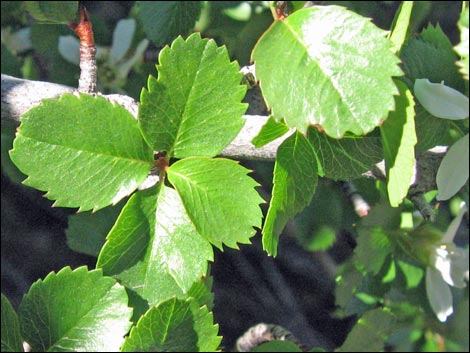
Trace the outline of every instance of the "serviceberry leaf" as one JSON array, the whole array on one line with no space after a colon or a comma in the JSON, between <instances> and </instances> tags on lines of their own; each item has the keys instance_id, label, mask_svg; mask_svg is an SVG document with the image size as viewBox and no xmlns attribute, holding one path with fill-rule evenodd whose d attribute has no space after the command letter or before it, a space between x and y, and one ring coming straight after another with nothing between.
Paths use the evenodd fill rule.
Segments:
<instances>
[{"instance_id":1,"label":"serviceberry leaf","mask_svg":"<svg viewBox=\"0 0 470 353\"><path fill-rule=\"evenodd\" d=\"M45 196L55 201L54 205L64 207L79 207L81 211L93 209L97 210L117 202L134 191L145 179L153 163L153 153L142 137L136 120L125 108L111 103L102 97L82 94L78 97L70 94L64 94L58 99L44 99L42 104L26 112L22 117L20 126L10 154L12 160L21 171L28 176L24 184L47 192Z\"/></svg>"}]
</instances>

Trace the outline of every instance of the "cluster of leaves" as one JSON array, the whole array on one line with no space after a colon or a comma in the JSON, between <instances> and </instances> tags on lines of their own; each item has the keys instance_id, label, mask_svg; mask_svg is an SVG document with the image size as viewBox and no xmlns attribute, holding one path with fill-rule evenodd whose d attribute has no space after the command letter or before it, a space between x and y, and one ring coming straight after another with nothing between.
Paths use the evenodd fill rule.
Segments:
<instances>
[{"instance_id":1,"label":"cluster of leaves","mask_svg":"<svg viewBox=\"0 0 470 353\"><path fill-rule=\"evenodd\" d=\"M343 315L362 315L340 350L382 349L385 341L397 346L399 329L412 319L412 329L423 328L427 302L423 294L423 270L429 263L429 247L440 241L433 226L402 222L409 204L403 202L412 179L415 154L439 144L448 145L468 133L468 121L439 120L414 101L414 80L426 78L464 92L466 83L455 63L459 59L440 27L429 26L416 38L408 36L413 2L403 3L388 34L363 17L340 6L318 6L300 9L296 3L287 19L275 21L261 36L251 54L263 96L273 115L253 143L259 147L289 133L279 148L274 168L272 198L263 224L260 204L264 202L255 190L258 185L249 175L250 171L232 160L216 157L241 131L247 106L241 102L246 92L237 62L231 62L227 49L195 32L184 39L176 35L189 33L196 25L203 29L209 25L199 2L138 2L138 15L148 39L158 46L173 42L160 52L156 78L151 76L141 94L137 120L121 106L114 105L100 96L68 95L44 103L24 114L10 156L17 167L29 177L23 183L43 191L58 206L97 211L90 222L96 222L97 216L119 213L116 221L112 215L105 244L75 230L82 227L86 212L71 219L68 237L73 248L99 257L95 270L65 268L35 283L22 302L17 317L6 298L2 298L2 349L20 350L23 339L35 350L183 350L214 351L221 345L211 313L212 299L208 262L213 260L212 246L236 248L247 242L261 228L265 252L276 257L279 237L286 223L312 203L320 177L343 181L356 178L385 158L388 180L369 216L357 226L358 242L354 257L344 266L338 279L337 302ZM39 19L62 23L73 22L76 12L32 1L30 12ZM154 164L154 151L165 152L158 155L159 183L145 189L141 187ZM468 80L468 52L464 53L466 37L458 47L463 58L459 65ZM109 210L132 193L125 205ZM227 9L235 17L244 15L232 7ZM460 22L462 32L468 31L468 20ZM119 52L123 59L129 44Z\"/></svg>"}]
</instances>

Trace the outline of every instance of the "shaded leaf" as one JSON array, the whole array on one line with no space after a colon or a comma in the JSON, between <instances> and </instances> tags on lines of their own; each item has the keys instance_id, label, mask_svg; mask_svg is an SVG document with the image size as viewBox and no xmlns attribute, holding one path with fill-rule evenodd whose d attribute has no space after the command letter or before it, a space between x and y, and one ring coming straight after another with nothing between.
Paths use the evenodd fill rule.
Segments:
<instances>
[{"instance_id":1,"label":"shaded leaf","mask_svg":"<svg viewBox=\"0 0 470 353\"><path fill-rule=\"evenodd\" d=\"M394 317L387 309L374 309L367 312L358 320L356 325L352 329L345 341L336 351L343 352L378 352L384 350L385 342L393 327Z\"/></svg>"},{"instance_id":2,"label":"shaded leaf","mask_svg":"<svg viewBox=\"0 0 470 353\"><path fill-rule=\"evenodd\" d=\"M369 227L360 227L357 239L357 245L354 251L354 262L364 270L375 275L379 273L387 257L390 253L392 249L391 244L388 238L380 227L371 228Z\"/></svg>"},{"instance_id":3,"label":"shaded leaf","mask_svg":"<svg viewBox=\"0 0 470 353\"><path fill-rule=\"evenodd\" d=\"M315 155L309 142L302 133L296 132L284 141L278 148L274 170L274 184L271 201L262 231L263 237L263 249L269 254L273 256L277 256L277 248L279 236L287 223L291 219L298 213L304 209L311 201L314 194L317 182L317 167Z\"/></svg>"},{"instance_id":4,"label":"shaded leaf","mask_svg":"<svg viewBox=\"0 0 470 353\"><path fill-rule=\"evenodd\" d=\"M160 55L160 63L157 67L158 71L158 79L150 77L148 81L148 90L144 89L141 94L141 103L139 109L139 122L146 139L155 150L168 152L169 156L180 158L191 156L215 156L237 136L245 121L242 116L248 105L241 102L246 92L246 85L240 85L242 76L236 62L230 62L226 47L218 47L213 40L201 39L200 34L193 34L185 41L180 37L173 42L171 47L163 49Z\"/></svg>"},{"instance_id":5,"label":"shaded leaf","mask_svg":"<svg viewBox=\"0 0 470 353\"><path fill-rule=\"evenodd\" d=\"M201 11L201 2L197 1L138 1L139 9L138 15L142 23L145 32L150 40L157 46L163 46L169 43L179 35L187 35L193 28L197 19L198 19Z\"/></svg>"},{"instance_id":6,"label":"shaded leaf","mask_svg":"<svg viewBox=\"0 0 470 353\"><path fill-rule=\"evenodd\" d=\"M23 341L20 330L19 324L18 317L12 306L6 297L1 293L1 352L23 352Z\"/></svg>"},{"instance_id":7,"label":"shaded leaf","mask_svg":"<svg viewBox=\"0 0 470 353\"><path fill-rule=\"evenodd\" d=\"M294 127L303 132L307 130L308 125L319 125L330 137L341 138L347 130L359 135L371 131L387 117L388 111L394 108L393 96L397 90L391 78L402 74L398 66L398 58L394 56L390 50L391 44L385 37L386 33L373 25L369 20L338 6L322 6L298 10L283 21L276 21L261 38L254 49L252 57L255 63L256 76L259 80L264 97L275 118L284 119L289 127Z\"/></svg>"},{"instance_id":8,"label":"shaded leaf","mask_svg":"<svg viewBox=\"0 0 470 353\"><path fill-rule=\"evenodd\" d=\"M25 1L25 6L27 11L37 20L44 23L51 23L58 24L60 23L67 24L75 21L77 16L78 10L78 1Z\"/></svg>"},{"instance_id":9,"label":"shaded leaf","mask_svg":"<svg viewBox=\"0 0 470 353\"><path fill-rule=\"evenodd\" d=\"M223 244L229 247L238 248L237 243L250 243L249 239L256 233L254 227L260 227L262 214L259 205L263 201L255 189L258 184L248 176L249 170L241 166L236 161L220 158L214 159L199 157L192 157L175 162L167 171L168 178L178 192L189 216L194 224L197 231L214 245L221 249Z\"/></svg>"},{"instance_id":10,"label":"shaded leaf","mask_svg":"<svg viewBox=\"0 0 470 353\"><path fill-rule=\"evenodd\" d=\"M375 164L379 162L383 159L381 139L376 136L355 136L349 135L339 140L331 138L311 127L308 132L308 138L317 157L319 175L336 180L347 180L360 177L362 173L366 172Z\"/></svg>"},{"instance_id":11,"label":"shaded leaf","mask_svg":"<svg viewBox=\"0 0 470 353\"><path fill-rule=\"evenodd\" d=\"M392 207L396 207L402 202L408 191L413 176L415 159L414 152L414 147L417 142L414 120L414 103L413 96L404 83L397 81L396 83L401 95L396 96L396 108L380 128L384 153L387 179L387 187L389 200Z\"/></svg>"},{"instance_id":12,"label":"shaded leaf","mask_svg":"<svg viewBox=\"0 0 470 353\"><path fill-rule=\"evenodd\" d=\"M47 192L46 197L55 200L54 206L71 207L80 207L80 211L97 210L111 204L115 204L135 190L146 178L153 161L153 153L143 140L136 121L128 111L119 105L114 105L99 96L80 95L79 98L70 94L64 94L58 100L47 99L40 105L30 110L22 116L21 123L10 156L19 169L29 177L23 183Z\"/></svg>"},{"instance_id":13,"label":"shaded leaf","mask_svg":"<svg viewBox=\"0 0 470 353\"><path fill-rule=\"evenodd\" d=\"M97 267L102 268L105 274L115 276L123 285L132 290L151 305L156 304L173 296L182 296L189 291L193 284L206 274L209 260L213 260L213 254L211 246L195 229L186 212L176 191L161 184L150 189L138 192L132 196L122 211L115 225L108 236L107 241L98 258Z\"/></svg>"},{"instance_id":14,"label":"shaded leaf","mask_svg":"<svg viewBox=\"0 0 470 353\"><path fill-rule=\"evenodd\" d=\"M445 84L462 92L464 91L464 83L456 65L457 56L453 49L451 42L442 30L438 24L436 27L430 25L420 33L418 37L410 39L403 47L400 53L403 69L406 75L403 79L409 88L412 89L416 79L426 78L433 82L445 82Z\"/></svg>"},{"instance_id":15,"label":"shaded leaf","mask_svg":"<svg viewBox=\"0 0 470 353\"><path fill-rule=\"evenodd\" d=\"M261 344L253 349L252 351L255 352L302 352L302 351L295 343L288 341L275 340L275 341L266 342Z\"/></svg>"},{"instance_id":16,"label":"shaded leaf","mask_svg":"<svg viewBox=\"0 0 470 353\"><path fill-rule=\"evenodd\" d=\"M122 200L119 204L112 207L107 207L94 213L90 212L84 212L68 216L68 227L66 230L67 244L72 250L92 256L97 257L101 249L105 242L106 237L114 224L124 204Z\"/></svg>"},{"instance_id":17,"label":"shaded leaf","mask_svg":"<svg viewBox=\"0 0 470 353\"><path fill-rule=\"evenodd\" d=\"M80 267L73 271L67 266L57 273L52 272L43 280L39 280L32 285L29 291L24 297L19 309L20 327L25 340L31 346L33 351L118 351L131 325L129 320L133 312L127 305L128 298L125 289L111 278L103 276L101 270L88 271L86 267Z\"/></svg>"}]
</instances>

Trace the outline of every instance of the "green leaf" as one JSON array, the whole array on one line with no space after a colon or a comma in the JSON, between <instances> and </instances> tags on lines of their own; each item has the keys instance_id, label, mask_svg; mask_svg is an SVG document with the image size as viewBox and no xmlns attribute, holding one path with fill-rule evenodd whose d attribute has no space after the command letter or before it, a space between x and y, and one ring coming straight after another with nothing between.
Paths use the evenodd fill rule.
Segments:
<instances>
[{"instance_id":1,"label":"green leaf","mask_svg":"<svg viewBox=\"0 0 470 353\"><path fill-rule=\"evenodd\" d=\"M135 190L145 180L153 162L153 153L143 140L136 121L128 111L119 105L115 105L98 96L80 95L79 98L70 94L64 94L58 99L45 99L43 103L24 114L10 156L19 169L29 177L23 183L41 190L48 191L45 196L50 199L56 199L55 206L70 207L80 207L80 211L97 210L111 204L115 204Z\"/></svg>"},{"instance_id":2,"label":"green leaf","mask_svg":"<svg viewBox=\"0 0 470 353\"><path fill-rule=\"evenodd\" d=\"M395 97L396 101L396 108L380 128L385 159L388 195L391 206L396 207L401 203L408 192L409 187L413 177L415 160L414 155L414 147L417 142L414 120L414 101L411 93L404 83L397 81L396 83L401 95Z\"/></svg>"},{"instance_id":3,"label":"green leaf","mask_svg":"<svg viewBox=\"0 0 470 353\"><path fill-rule=\"evenodd\" d=\"M461 60L458 61L457 64L460 68L460 72L462 73L464 78L467 80L469 79L469 9L467 4L467 8L462 12L459 20L458 25L460 32L460 43L455 47L455 51L461 56Z\"/></svg>"},{"instance_id":4,"label":"green leaf","mask_svg":"<svg viewBox=\"0 0 470 353\"><path fill-rule=\"evenodd\" d=\"M364 270L375 275L379 273L385 261L385 260L392 250L390 242L388 238L384 233L381 227L360 227L357 239L357 245L354 251L354 262Z\"/></svg>"},{"instance_id":5,"label":"green leaf","mask_svg":"<svg viewBox=\"0 0 470 353\"><path fill-rule=\"evenodd\" d=\"M212 246L198 234L187 215L176 191L161 184L157 186L134 194L123 209L115 225L108 236L107 241L98 258L97 267L102 268L105 274L115 276L123 285L132 290L151 305L156 304L173 296L182 296L189 291L194 282L198 281L207 271L207 262L213 259Z\"/></svg>"},{"instance_id":6,"label":"green leaf","mask_svg":"<svg viewBox=\"0 0 470 353\"><path fill-rule=\"evenodd\" d=\"M138 351L149 352L161 352L165 351L182 352L193 352L197 351L197 334L194 328L194 317L191 311L189 302L172 298L154 307L150 308L146 314L142 316L136 326L133 327L121 350L123 352L134 352Z\"/></svg>"},{"instance_id":7,"label":"green leaf","mask_svg":"<svg viewBox=\"0 0 470 353\"><path fill-rule=\"evenodd\" d=\"M448 86L452 87L462 92L464 91L464 83L456 65L457 56L453 49L452 45L448 38L438 25L434 27L430 25L423 30L417 38L410 39L403 47L400 53L403 69L406 75L404 81L411 90L416 79L426 78L433 82L443 82Z\"/></svg>"},{"instance_id":8,"label":"green leaf","mask_svg":"<svg viewBox=\"0 0 470 353\"><path fill-rule=\"evenodd\" d=\"M298 10L283 21L276 21L261 38L254 49L252 57L255 63L256 76L259 80L264 97L274 116L285 120L287 125L306 132L308 125L319 125L330 137L341 138L347 130L360 135L371 131L387 117L388 111L394 108L393 95L398 92L391 77L403 74L398 66L398 59L390 50L391 42L385 38L386 33L373 25L369 20L338 6L322 6Z\"/></svg>"},{"instance_id":9,"label":"green leaf","mask_svg":"<svg viewBox=\"0 0 470 353\"><path fill-rule=\"evenodd\" d=\"M247 176L248 170L234 161L222 158L216 159L192 157L178 161L169 167L167 171L168 178L180 195L187 212L199 233L217 247L222 249L222 244L234 248L238 247L237 243L250 243L249 239L256 233L254 227L260 227L262 215L259 205L263 201L255 189L258 184L251 178Z\"/></svg>"},{"instance_id":10,"label":"green leaf","mask_svg":"<svg viewBox=\"0 0 470 353\"><path fill-rule=\"evenodd\" d=\"M77 15L78 11L78 1L25 1L26 10L32 15L35 19L44 23L48 23L61 24L59 23L67 24L76 20Z\"/></svg>"},{"instance_id":11,"label":"green leaf","mask_svg":"<svg viewBox=\"0 0 470 353\"><path fill-rule=\"evenodd\" d=\"M423 278L424 274L424 273L423 269L415 264L410 263L403 260L398 260L397 262L398 266L403 274L406 282L407 288L413 288L417 287Z\"/></svg>"},{"instance_id":12,"label":"green leaf","mask_svg":"<svg viewBox=\"0 0 470 353\"><path fill-rule=\"evenodd\" d=\"M302 351L295 343L288 341L275 340L275 341L266 342L261 344L258 346L254 347L253 352L302 352Z\"/></svg>"},{"instance_id":13,"label":"green leaf","mask_svg":"<svg viewBox=\"0 0 470 353\"><path fill-rule=\"evenodd\" d=\"M376 352L383 351L384 349L385 342L393 327L394 317L387 309L374 309L367 312L358 320L356 325L352 329L345 341L336 351L341 352L359 352L363 351Z\"/></svg>"},{"instance_id":14,"label":"green leaf","mask_svg":"<svg viewBox=\"0 0 470 353\"><path fill-rule=\"evenodd\" d=\"M124 204L123 200L119 204L112 207L107 207L94 213L90 212L85 212L68 216L68 227L66 230L67 244L72 250L92 256L97 257L101 249L105 242L106 236L109 232L114 224Z\"/></svg>"},{"instance_id":15,"label":"green leaf","mask_svg":"<svg viewBox=\"0 0 470 353\"><path fill-rule=\"evenodd\" d=\"M188 297L194 298L199 304L201 306L205 305L210 310L212 310L214 303L214 293L212 292L213 276L206 276L199 281L194 283L188 292Z\"/></svg>"},{"instance_id":16,"label":"green leaf","mask_svg":"<svg viewBox=\"0 0 470 353\"><path fill-rule=\"evenodd\" d=\"M80 267L73 271L67 266L57 273L52 272L43 280L39 280L33 284L21 303L19 310L20 325L24 339L31 346L33 351L118 351L131 325L130 318L133 312L127 305L128 298L125 289L111 278L103 276L101 270L88 271L86 267Z\"/></svg>"},{"instance_id":17,"label":"green leaf","mask_svg":"<svg viewBox=\"0 0 470 353\"><path fill-rule=\"evenodd\" d=\"M122 348L122 352L149 351L197 352L199 351L204 352L215 351L220 343L220 339L217 335L217 326L213 325L212 314L207 311L207 308L203 307L201 312L195 301L185 301L174 298L171 298L155 307L153 307L143 316L132 330ZM212 329L207 330L208 326Z\"/></svg>"},{"instance_id":18,"label":"green leaf","mask_svg":"<svg viewBox=\"0 0 470 353\"><path fill-rule=\"evenodd\" d=\"M302 133L296 132L284 141L278 149L274 170L274 185L270 205L262 231L263 239L263 249L269 254L273 256L277 256L277 248L279 236L287 223L291 219L311 202L317 183L317 167L315 155L309 142Z\"/></svg>"},{"instance_id":19,"label":"green leaf","mask_svg":"<svg viewBox=\"0 0 470 353\"><path fill-rule=\"evenodd\" d=\"M198 335L198 347L200 352L208 352L217 351L223 337L218 336L219 326L216 324L214 324L214 318L212 312L209 311L208 307L204 305L200 306L199 302L195 300L190 300L190 307L195 319L195 329Z\"/></svg>"},{"instance_id":20,"label":"green leaf","mask_svg":"<svg viewBox=\"0 0 470 353\"><path fill-rule=\"evenodd\" d=\"M195 23L199 17L201 12L201 2L197 1L155 1L151 2L147 1L138 1L139 9L138 15L142 23L145 32L148 38L157 46L161 47L169 43L179 35L187 36L194 27Z\"/></svg>"},{"instance_id":21,"label":"green leaf","mask_svg":"<svg viewBox=\"0 0 470 353\"><path fill-rule=\"evenodd\" d=\"M271 115L256 137L252 141L253 145L257 148L259 148L265 145L286 134L290 129L283 123L275 121L277 120Z\"/></svg>"},{"instance_id":22,"label":"green leaf","mask_svg":"<svg viewBox=\"0 0 470 353\"><path fill-rule=\"evenodd\" d=\"M413 1L406 1L402 2L395 16L392 26L392 31L390 35L390 39L393 44L393 50L395 53L399 53L408 36L409 31L409 27L411 15L413 8Z\"/></svg>"},{"instance_id":23,"label":"green leaf","mask_svg":"<svg viewBox=\"0 0 470 353\"><path fill-rule=\"evenodd\" d=\"M22 340L19 324L18 317L12 306L6 297L1 293L1 352L23 352L23 344L22 346L23 338Z\"/></svg>"},{"instance_id":24,"label":"green leaf","mask_svg":"<svg viewBox=\"0 0 470 353\"><path fill-rule=\"evenodd\" d=\"M466 134L465 136L458 140L455 144L451 146L443 159L436 175L436 179L438 190L437 200L446 200L456 194L468 180L469 174L469 134Z\"/></svg>"},{"instance_id":25,"label":"green leaf","mask_svg":"<svg viewBox=\"0 0 470 353\"><path fill-rule=\"evenodd\" d=\"M381 139L379 137L371 135L365 136L356 136L348 135L339 140L331 138L322 133L320 133L314 128L310 128L308 132L308 137L310 142L317 157L319 175L336 180L347 180L360 177L362 173L366 172L375 164L379 162L383 159Z\"/></svg>"},{"instance_id":26,"label":"green leaf","mask_svg":"<svg viewBox=\"0 0 470 353\"><path fill-rule=\"evenodd\" d=\"M415 148L415 153L417 154L426 151L431 148L439 145L444 146L452 144L454 140L451 133L455 126L453 122L447 119L440 119L433 116L420 105L416 101L415 110L415 117L416 133L418 142Z\"/></svg>"},{"instance_id":27,"label":"green leaf","mask_svg":"<svg viewBox=\"0 0 470 353\"><path fill-rule=\"evenodd\" d=\"M148 90L142 89L139 113L139 121L146 139L155 150L168 152L170 156L181 158L191 156L215 156L236 137L245 122L242 117L248 105L241 102L246 92L246 85L240 85L242 76L236 62L230 62L226 47L218 47L213 40L201 39L200 34L195 33L185 41L180 37L173 42L171 48L167 47L160 52L160 63L157 67L158 71L158 80L150 76L148 82Z\"/></svg>"}]
</instances>

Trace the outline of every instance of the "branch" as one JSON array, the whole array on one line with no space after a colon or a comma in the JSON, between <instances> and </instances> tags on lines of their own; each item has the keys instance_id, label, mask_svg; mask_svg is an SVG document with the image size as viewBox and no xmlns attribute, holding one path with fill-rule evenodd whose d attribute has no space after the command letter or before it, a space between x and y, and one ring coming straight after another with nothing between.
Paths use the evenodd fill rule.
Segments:
<instances>
[{"instance_id":1,"label":"branch","mask_svg":"<svg viewBox=\"0 0 470 353\"><path fill-rule=\"evenodd\" d=\"M5 126L18 126L20 121L20 116L33 107L40 104L41 100L47 98L57 98L64 93L77 93L76 89L63 85L45 82L25 80L2 74L1 77L1 120L2 128ZM223 150L220 155L226 157L236 159L263 160L269 160L274 161L277 149L286 136L280 138L261 148L256 148L251 144L251 140L258 134L261 128L267 120L268 116L254 115L244 115L246 121L245 126L232 143ZM114 102L121 104L137 118L138 104L133 98L124 95L112 94L105 97Z\"/></svg>"},{"instance_id":2,"label":"branch","mask_svg":"<svg viewBox=\"0 0 470 353\"><path fill-rule=\"evenodd\" d=\"M45 98L56 98L65 93L77 93L76 89L66 86L52 83L26 80L2 74L1 79L1 118L2 128L8 126L18 126L21 115L31 108L37 105ZM269 117L262 115L243 115L246 122L238 136L221 152L220 156L236 159L274 161L278 147L288 136L283 136L260 148L255 148L251 141L258 133ZM412 183L408 197L413 202L427 220L433 218L433 209L423 201L423 194L428 191L437 189L435 181L437 170L445 153L445 149L436 150L432 149L417 156L415 177ZM122 105L137 118L138 104L133 98L122 95L114 94L103 97ZM385 170L383 162L373 167L369 172L364 173L364 176L385 180ZM248 99L252 106L259 106L260 95L251 93ZM250 92L256 92L253 88ZM254 110L250 107L249 112Z\"/></svg>"}]
</instances>

